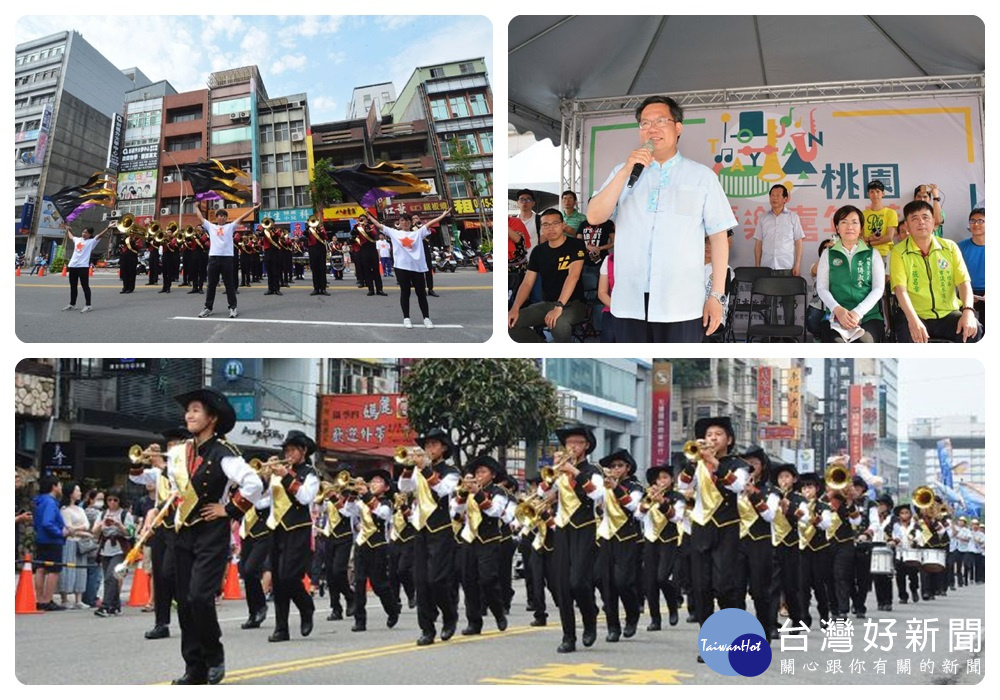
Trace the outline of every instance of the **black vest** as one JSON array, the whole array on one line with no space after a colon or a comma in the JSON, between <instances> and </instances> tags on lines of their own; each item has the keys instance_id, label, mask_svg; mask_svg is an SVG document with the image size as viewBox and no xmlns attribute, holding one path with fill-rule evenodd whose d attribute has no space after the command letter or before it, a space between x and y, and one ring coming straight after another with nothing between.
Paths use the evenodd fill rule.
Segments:
<instances>
[{"instance_id":1,"label":"black vest","mask_svg":"<svg viewBox=\"0 0 1000 700\"><path fill-rule=\"evenodd\" d=\"M426 527L430 532L437 532L445 528L450 528L451 524L450 507L449 508L450 495L440 496L432 489L432 493L438 506L431 514L427 520ZM430 468L442 479L451 474L461 476L459 470L450 464L444 461L440 461Z\"/></svg>"},{"instance_id":2,"label":"black vest","mask_svg":"<svg viewBox=\"0 0 1000 700\"><path fill-rule=\"evenodd\" d=\"M771 523L764 519L763 514L758 512L758 516L751 525L747 535L751 540L771 539ZM772 490L767 484L758 484L759 494L753 497L748 499L753 507L762 501L766 503Z\"/></svg>"},{"instance_id":3,"label":"black vest","mask_svg":"<svg viewBox=\"0 0 1000 700\"><path fill-rule=\"evenodd\" d=\"M641 535L641 525L635 516L635 512L630 510L627 506L621 505L622 509L627 516L627 520L615 534L613 538L622 541L626 541L631 540ZM614 495L620 505L622 500L634 491L644 492L641 484L632 476L626 476L619 484L619 485L614 491Z\"/></svg>"},{"instance_id":4,"label":"black vest","mask_svg":"<svg viewBox=\"0 0 1000 700\"><path fill-rule=\"evenodd\" d=\"M784 511L784 515L790 526L790 532L781 540L780 544L784 546L793 546L797 547L799 543L798 520L795 514L798 509L804 502L804 498L798 493L794 491L790 491L783 496L789 501L788 509ZM777 487L773 487L773 492L778 496L779 500L783 497L781 490Z\"/></svg>"},{"instance_id":5,"label":"black vest","mask_svg":"<svg viewBox=\"0 0 1000 700\"><path fill-rule=\"evenodd\" d=\"M306 526L311 526L312 522L310 505L301 504L288 490L293 482L297 482L300 488L308 476L314 474L315 470L308 464L304 463L294 466L282 480L282 484L286 490L291 506L282 518L279 527L290 530ZM272 498L272 508L275 506Z\"/></svg>"},{"instance_id":6,"label":"black vest","mask_svg":"<svg viewBox=\"0 0 1000 700\"><path fill-rule=\"evenodd\" d=\"M500 540L501 534L501 518L490 516L483 512L482 517L477 533L478 540L483 543L487 543ZM475 499L480 506L487 496L492 500L493 497L498 495L507 497L505 490L495 484L491 483L477 494L478 498Z\"/></svg>"},{"instance_id":7,"label":"black vest","mask_svg":"<svg viewBox=\"0 0 1000 700\"><path fill-rule=\"evenodd\" d=\"M713 520L719 526L736 524L739 520L739 514L737 502L737 494L722 484L727 477L738 469L744 469L748 474L752 473L752 468L747 462L733 455L727 455L719 458L719 466L715 473L717 482L716 487L722 497L722 502L713 514Z\"/></svg>"},{"instance_id":8,"label":"black vest","mask_svg":"<svg viewBox=\"0 0 1000 700\"><path fill-rule=\"evenodd\" d=\"M593 475L598 474L603 476L603 472L596 466L585 461L575 466L581 472L575 478L575 493L580 502L580 505L570 519L569 526L576 528L596 524L597 520L594 501L588 494L584 487L590 482ZM552 488L559 488L553 484Z\"/></svg>"},{"instance_id":9,"label":"black vest","mask_svg":"<svg viewBox=\"0 0 1000 700\"><path fill-rule=\"evenodd\" d=\"M666 494L663 503L654 505L655 508L659 508L662 513L666 514L672 507L676 509L683 505L686 507L686 500L683 493L673 490ZM675 542L678 538L680 531L677 523L669 519L661 532L657 541L663 543Z\"/></svg>"},{"instance_id":10,"label":"black vest","mask_svg":"<svg viewBox=\"0 0 1000 700\"><path fill-rule=\"evenodd\" d=\"M197 467L190 478L191 485L198 497L197 504L188 515L185 525L192 525L203 520L200 512L203 506L221 502L229 480L222 467L222 458L230 456L240 456L240 451L236 446L217 436L212 438L198 446L196 460Z\"/></svg>"},{"instance_id":11,"label":"black vest","mask_svg":"<svg viewBox=\"0 0 1000 700\"><path fill-rule=\"evenodd\" d=\"M375 530L366 541L364 546L371 548L378 547L387 544L386 533L387 521L379 517L376 513L376 511L370 510L370 515L375 526ZM392 517L391 512L393 504L391 497L384 495L378 498L378 504L376 508L383 505L389 506L390 511L390 522ZM358 504L360 508L366 509L370 508L367 503L359 499Z\"/></svg>"}]
</instances>

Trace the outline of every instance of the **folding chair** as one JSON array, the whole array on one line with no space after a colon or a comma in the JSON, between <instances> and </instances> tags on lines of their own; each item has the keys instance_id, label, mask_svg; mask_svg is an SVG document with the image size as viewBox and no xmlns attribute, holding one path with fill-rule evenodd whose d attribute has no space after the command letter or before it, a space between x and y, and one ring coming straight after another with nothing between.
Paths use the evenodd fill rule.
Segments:
<instances>
[{"instance_id":1,"label":"folding chair","mask_svg":"<svg viewBox=\"0 0 1000 700\"><path fill-rule=\"evenodd\" d=\"M766 315L761 323L754 323L752 318L746 333L749 342L757 338L776 338L806 342L805 313L807 294L806 281L801 277L761 277L754 281L751 294L763 296ZM784 307L787 299L793 299L792 309L784 309L785 313L791 312L791 318L783 318L779 324L778 309Z\"/></svg>"},{"instance_id":2,"label":"folding chair","mask_svg":"<svg viewBox=\"0 0 1000 700\"><path fill-rule=\"evenodd\" d=\"M763 308L762 302L759 297L755 299L752 289L754 281L762 277L771 277L772 269L764 267L739 267L734 270L734 278L730 303L730 318L727 326L725 342L748 342L746 331L755 315L760 319Z\"/></svg>"}]
</instances>

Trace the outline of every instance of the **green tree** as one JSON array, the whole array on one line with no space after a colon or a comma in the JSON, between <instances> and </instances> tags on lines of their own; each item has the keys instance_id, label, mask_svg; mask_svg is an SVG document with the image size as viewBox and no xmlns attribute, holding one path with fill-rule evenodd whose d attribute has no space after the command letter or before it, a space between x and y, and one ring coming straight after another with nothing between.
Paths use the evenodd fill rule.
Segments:
<instances>
[{"instance_id":1,"label":"green tree","mask_svg":"<svg viewBox=\"0 0 1000 700\"><path fill-rule=\"evenodd\" d=\"M311 198L314 210L321 216L322 210L332 204L343 201L343 195L330 175L329 171L333 164L329 158L322 158L315 163L312 178L309 185Z\"/></svg>"},{"instance_id":2,"label":"green tree","mask_svg":"<svg viewBox=\"0 0 1000 700\"><path fill-rule=\"evenodd\" d=\"M451 168L451 172L460 176L466 184L473 202L473 206L479 220L482 235L480 243L488 240L492 242L492 235L489 219L486 215L480 199L485 193L479 192L479 182L476 178L472 168L478 157L470 152L465 141L453 137L449 142L449 157L448 161Z\"/></svg>"},{"instance_id":3,"label":"green tree","mask_svg":"<svg viewBox=\"0 0 1000 700\"><path fill-rule=\"evenodd\" d=\"M403 378L402 389L408 398L408 421L416 432L425 432L438 425L451 430L460 454L453 456L459 465L478 454L506 447L519 440L545 440L559 423L558 405L555 386L541 375L537 365L529 359L425 359L417 361Z\"/></svg>"}]
</instances>

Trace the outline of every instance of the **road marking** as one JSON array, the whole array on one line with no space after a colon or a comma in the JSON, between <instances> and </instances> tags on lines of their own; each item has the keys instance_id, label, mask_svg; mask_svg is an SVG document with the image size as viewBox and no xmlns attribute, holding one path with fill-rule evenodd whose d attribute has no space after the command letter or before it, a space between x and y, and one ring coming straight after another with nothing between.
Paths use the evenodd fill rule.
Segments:
<instances>
[{"instance_id":1,"label":"road marking","mask_svg":"<svg viewBox=\"0 0 1000 700\"><path fill-rule=\"evenodd\" d=\"M475 286L436 286L434 291L493 291L493 285ZM23 287L44 288L65 291L68 285L60 284L34 283L30 282L26 283L18 282L16 287ZM326 291L339 292L355 292L367 294L363 288L359 289L353 286L348 288L344 287L328 287ZM89 285L91 289L121 289L119 284L93 284ZM312 292L311 288L306 287L296 288L290 289L305 292ZM386 289L393 290L399 287L386 285ZM186 294L187 288L179 288L173 285L172 290L184 289ZM148 293L158 292L160 290L153 288ZM261 286L253 289L266 289ZM291 290L282 293L288 295ZM224 291L221 286L218 291ZM137 286L136 292L140 291Z\"/></svg>"},{"instance_id":2,"label":"road marking","mask_svg":"<svg viewBox=\"0 0 1000 700\"><path fill-rule=\"evenodd\" d=\"M559 685L567 684L584 685L641 685L660 684L669 685L680 684L683 678L693 678L694 674L672 669L620 669L597 663L587 663L567 664L549 663L542 667L526 669L507 678L495 678L491 677L480 679L480 683L521 685L522 684L536 684Z\"/></svg>"},{"instance_id":3,"label":"road marking","mask_svg":"<svg viewBox=\"0 0 1000 700\"><path fill-rule=\"evenodd\" d=\"M400 322L392 323L361 322L318 321L283 319L268 319L238 318L232 319L225 317L226 311L220 311L220 316L216 318L207 317L215 322L238 323L256 323L302 325L337 326L360 327L367 327L404 328ZM451 324L435 324L434 329L461 329L463 325ZM191 320L199 322L205 322L207 318L176 316L171 320ZM422 323L416 322L410 330L424 328Z\"/></svg>"}]
</instances>

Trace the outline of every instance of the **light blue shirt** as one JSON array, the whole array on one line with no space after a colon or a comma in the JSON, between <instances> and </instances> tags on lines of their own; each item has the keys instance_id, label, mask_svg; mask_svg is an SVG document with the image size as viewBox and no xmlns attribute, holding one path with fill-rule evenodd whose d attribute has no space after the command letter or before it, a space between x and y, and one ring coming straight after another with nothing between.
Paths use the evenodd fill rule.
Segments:
<instances>
[{"instance_id":1,"label":"light blue shirt","mask_svg":"<svg viewBox=\"0 0 1000 700\"><path fill-rule=\"evenodd\" d=\"M737 220L713 170L677 154L662 165L655 161L648 166L632 189L624 187L611 218L616 223L615 274L611 311L618 318L647 319L652 322L680 322L702 317L704 305L704 237L737 227ZM602 186L602 191L623 167L624 162L616 167ZM648 317L644 312L644 296L649 293Z\"/></svg>"},{"instance_id":2,"label":"light blue shirt","mask_svg":"<svg viewBox=\"0 0 1000 700\"><path fill-rule=\"evenodd\" d=\"M795 242L803 239L804 235L799 218L796 214L786 208L779 215L775 215L771 209L759 217L753 238L762 242L761 266L777 270L792 270L795 264Z\"/></svg>"}]
</instances>

